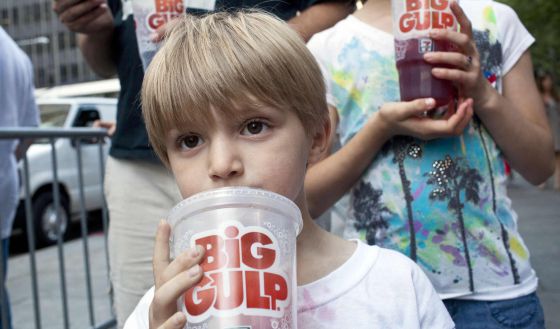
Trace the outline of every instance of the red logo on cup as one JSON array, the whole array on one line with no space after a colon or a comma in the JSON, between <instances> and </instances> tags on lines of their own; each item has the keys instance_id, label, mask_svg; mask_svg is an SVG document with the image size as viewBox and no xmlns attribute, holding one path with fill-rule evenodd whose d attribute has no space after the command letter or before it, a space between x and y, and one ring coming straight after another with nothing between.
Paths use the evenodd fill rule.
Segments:
<instances>
[{"instance_id":1,"label":"red logo on cup","mask_svg":"<svg viewBox=\"0 0 560 329\"><path fill-rule=\"evenodd\" d=\"M196 323L201 322L212 316L258 315L262 316L281 317L288 303L289 290L287 276L280 270L278 262L279 248L274 236L264 228L255 226L245 227L239 222L230 222L223 231L213 230L200 233L191 238L195 245L199 245L206 249L204 258L201 264L204 274L198 285L188 290L184 295L183 310L187 313L188 321Z\"/></svg>"},{"instance_id":2,"label":"red logo on cup","mask_svg":"<svg viewBox=\"0 0 560 329\"><path fill-rule=\"evenodd\" d=\"M184 7L183 0L155 0L155 8L156 12L151 14L146 17L147 25L151 30L155 30L171 19L180 16L184 11Z\"/></svg>"},{"instance_id":3,"label":"red logo on cup","mask_svg":"<svg viewBox=\"0 0 560 329\"><path fill-rule=\"evenodd\" d=\"M412 31L423 31L431 28L436 29L445 29L454 26L455 22L454 16L449 12L443 12L449 8L449 0L406 0L405 13L402 14L399 20L399 28L402 33L408 33Z\"/></svg>"}]
</instances>

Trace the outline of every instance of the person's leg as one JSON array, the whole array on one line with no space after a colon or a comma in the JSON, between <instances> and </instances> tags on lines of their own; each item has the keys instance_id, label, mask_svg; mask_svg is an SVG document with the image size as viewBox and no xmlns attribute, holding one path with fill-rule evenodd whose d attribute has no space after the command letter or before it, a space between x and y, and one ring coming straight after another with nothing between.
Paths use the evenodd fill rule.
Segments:
<instances>
[{"instance_id":1,"label":"person's leg","mask_svg":"<svg viewBox=\"0 0 560 329\"><path fill-rule=\"evenodd\" d=\"M535 293L509 300L493 301L476 301L452 299L443 301L458 329L477 329L481 328L490 329L512 329L516 328L531 329L545 329L543 310L538 297Z\"/></svg>"},{"instance_id":2,"label":"person's leg","mask_svg":"<svg viewBox=\"0 0 560 329\"><path fill-rule=\"evenodd\" d=\"M105 190L108 205L110 222L109 231L109 249L111 280L114 293L114 308L116 312L118 327L122 328L126 320L144 294L153 284L152 256L155 233L159 220L166 217L173 206L180 201L180 194L172 176L163 166L137 161L132 161L109 158L107 162Z\"/></svg>"},{"instance_id":3,"label":"person's leg","mask_svg":"<svg viewBox=\"0 0 560 329\"><path fill-rule=\"evenodd\" d=\"M7 271L9 252L9 238L1 239L1 250L0 254L1 260L1 276L2 286L0 287L1 291L1 298L2 304L0 310L0 329L8 329L12 328L11 321L11 311L9 298L7 289L5 284L7 276ZM6 315L6 317L3 316Z\"/></svg>"}]
</instances>

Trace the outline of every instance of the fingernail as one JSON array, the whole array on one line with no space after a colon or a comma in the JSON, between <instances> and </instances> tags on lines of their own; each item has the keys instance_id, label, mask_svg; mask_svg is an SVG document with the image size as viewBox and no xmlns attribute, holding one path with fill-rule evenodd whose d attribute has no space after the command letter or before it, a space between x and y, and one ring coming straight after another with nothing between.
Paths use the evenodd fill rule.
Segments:
<instances>
[{"instance_id":1,"label":"fingernail","mask_svg":"<svg viewBox=\"0 0 560 329\"><path fill-rule=\"evenodd\" d=\"M178 313L174 316L174 320L175 324L179 325L183 323L185 319L185 315L182 313Z\"/></svg>"},{"instance_id":2,"label":"fingernail","mask_svg":"<svg viewBox=\"0 0 560 329\"><path fill-rule=\"evenodd\" d=\"M195 277L199 274L200 270L200 266L197 264L188 270L188 273L191 277Z\"/></svg>"},{"instance_id":3,"label":"fingernail","mask_svg":"<svg viewBox=\"0 0 560 329\"><path fill-rule=\"evenodd\" d=\"M160 219L159 225L160 227L164 225L165 225L166 222L165 219Z\"/></svg>"},{"instance_id":4,"label":"fingernail","mask_svg":"<svg viewBox=\"0 0 560 329\"><path fill-rule=\"evenodd\" d=\"M433 54L431 53L425 53L423 57L424 57L425 60L431 60L433 58Z\"/></svg>"},{"instance_id":5,"label":"fingernail","mask_svg":"<svg viewBox=\"0 0 560 329\"><path fill-rule=\"evenodd\" d=\"M435 100L432 98L427 98L429 99L425 99L425 103L427 106L431 106L430 107L435 105Z\"/></svg>"},{"instance_id":6,"label":"fingernail","mask_svg":"<svg viewBox=\"0 0 560 329\"><path fill-rule=\"evenodd\" d=\"M194 258L198 257L200 254L199 247L198 245L196 246L195 247L191 249L191 257Z\"/></svg>"}]
</instances>

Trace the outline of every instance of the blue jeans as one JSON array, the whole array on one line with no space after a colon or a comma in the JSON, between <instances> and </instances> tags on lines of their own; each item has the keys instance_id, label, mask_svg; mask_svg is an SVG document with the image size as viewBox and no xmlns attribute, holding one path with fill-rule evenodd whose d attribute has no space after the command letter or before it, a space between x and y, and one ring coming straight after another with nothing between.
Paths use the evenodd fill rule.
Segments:
<instances>
[{"instance_id":1,"label":"blue jeans","mask_svg":"<svg viewBox=\"0 0 560 329\"><path fill-rule=\"evenodd\" d=\"M7 274L7 270L9 251L9 238L1 239L2 247L1 260L2 262L3 282L1 282L1 288L3 293L3 297L2 304L0 308L0 329L8 329L12 328L11 323L11 312L8 294L5 283ZM7 328L3 328L3 311L5 311L7 315L6 324L7 322Z\"/></svg>"},{"instance_id":2,"label":"blue jeans","mask_svg":"<svg viewBox=\"0 0 560 329\"><path fill-rule=\"evenodd\" d=\"M492 301L477 301L453 299L449 299L443 301L455 324L457 329L544 329L545 327L543 310L536 292L528 295L508 300Z\"/></svg>"}]
</instances>

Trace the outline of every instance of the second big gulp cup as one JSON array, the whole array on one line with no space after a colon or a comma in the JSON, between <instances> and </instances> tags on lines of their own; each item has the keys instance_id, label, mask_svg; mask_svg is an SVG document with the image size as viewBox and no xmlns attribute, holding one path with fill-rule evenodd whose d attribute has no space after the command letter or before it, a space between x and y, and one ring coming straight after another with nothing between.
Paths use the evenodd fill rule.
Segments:
<instances>
[{"instance_id":1,"label":"second big gulp cup","mask_svg":"<svg viewBox=\"0 0 560 329\"><path fill-rule=\"evenodd\" d=\"M145 70L155 55L160 46L159 43L155 43L152 38L156 30L172 19L176 18L185 13L183 0L131 0L131 6L134 14L135 24L135 30L140 58L144 69Z\"/></svg>"},{"instance_id":2,"label":"second big gulp cup","mask_svg":"<svg viewBox=\"0 0 560 329\"><path fill-rule=\"evenodd\" d=\"M179 309L187 315L187 328L226 328L230 329L261 328L295 329L297 321L296 238L303 226L300 209L291 201L280 195L263 190L241 187L228 187L201 193L186 199L173 208L168 217L172 230L170 242L172 258L187 249L198 245L205 249L202 264L203 276L200 282L184 294L178 302Z\"/></svg>"},{"instance_id":3,"label":"second big gulp cup","mask_svg":"<svg viewBox=\"0 0 560 329\"><path fill-rule=\"evenodd\" d=\"M456 91L453 85L450 81L434 78L431 71L434 66L424 61L423 56L425 52L440 51L451 51L453 46L447 42L434 40L429 37L429 30L434 29L448 29L457 30L457 21L450 8L451 0L392 0L393 28L395 43L395 53L400 84L401 101L409 101L420 98L435 98L437 107L449 104L451 100L455 97Z\"/></svg>"}]
</instances>

